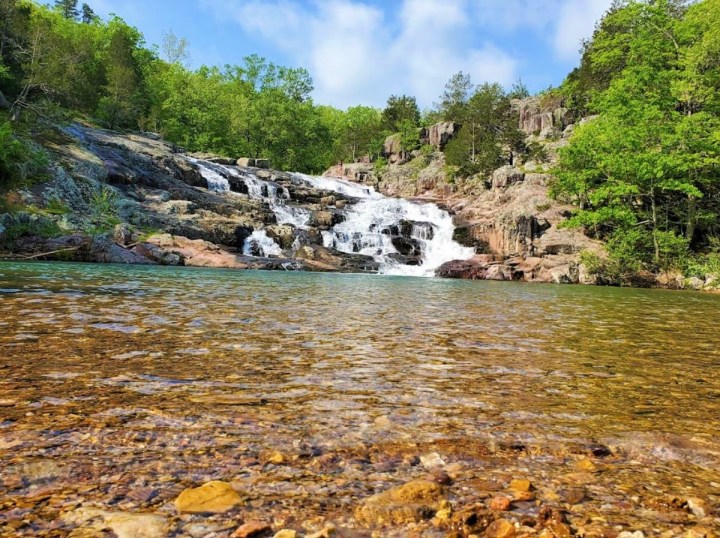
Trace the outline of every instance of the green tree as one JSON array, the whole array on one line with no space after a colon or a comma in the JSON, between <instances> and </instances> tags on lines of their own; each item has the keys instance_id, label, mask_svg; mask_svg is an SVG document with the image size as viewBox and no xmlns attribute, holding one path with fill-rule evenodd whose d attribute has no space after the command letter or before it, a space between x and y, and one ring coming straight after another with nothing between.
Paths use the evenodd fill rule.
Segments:
<instances>
[{"instance_id":1,"label":"green tree","mask_svg":"<svg viewBox=\"0 0 720 538\"><path fill-rule=\"evenodd\" d=\"M447 82L439 103L436 105L439 114L443 121L461 121L465 116L468 103L473 93L474 87L470 75L461 71L456 74Z\"/></svg>"},{"instance_id":2,"label":"green tree","mask_svg":"<svg viewBox=\"0 0 720 538\"><path fill-rule=\"evenodd\" d=\"M55 6L62 15L67 19L77 20L80 15L77 5L78 5L78 0L55 0Z\"/></svg>"},{"instance_id":3,"label":"green tree","mask_svg":"<svg viewBox=\"0 0 720 538\"><path fill-rule=\"evenodd\" d=\"M82 14L81 15L81 19L84 24L89 24L97 20L98 18L94 11L92 9L87 3L83 3L81 10Z\"/></svg>"},{"instance_id":4,"label":"green tree","mask_svg":"<svg viewBox=\"0 0 720 538\"><path fill-rule=\"evenodd\" d=\"M344 115L344 126L342 134L342 142L345 148L345 160L350 160L354 161L360 156L373 154L379 145L378 142L383 139L382 116L380 110L370 107L362 106L350 107Z\"/></svg>"},{"instance_id":5,"label":"green tree","mask_svg":"<svg viewBox=\"0 0 720 538\"><path fill-rule=\"evenodd\" d=\"M388 99L386 107L383 111L382 116L384 127L391 133L399 132L402 121L410 121L414 126L419 126L421 115L415 97L405 96L407 95L397 96L393 95Z\"/></svg>"},{"instance_id":6,"label":"green tree","mask_svg":"<svg viewBox=\"0 0 720 538\"><path fill-rule=\"evenodd\" d=\"M718 1L698 4L687 11L677 2L657 0L653 2L630 2L611 11L607 19L625 21L624 30L616 32L612 43L600 35L602 47L589 44L587 62L601 66L609 57L622 62L622 71L611 76L606 88L594 94L591 106L602 114L598 119L577 129L569 147L562 150L553 193L579 205L580 209L567 225L582 226L599 237L608 239L611 252L624 260L633 259L636 267L655 269L679 265L692 242L704 242L712 231L718 210L717 198L720 175L719 119L712 111L713 76L703 80L693 59L699 49L713 50L712 36L705 36L702 27L711 32L720 15ZM700 16L704 23L697 21L695 10L710 9ZM709 68L701 70L703 74L712 72L711 62L700 62ZM605 20L599 27L608 27Z\"/></svg>"},{"instance_id":7,"label":"green tree","mask_svg":"<svg viewBox=\"0 0 720 538\"><path fill-rule=\"evenodd\" d=\"M458 166L464 174L487 173L503 163L505 159L504 152L506 148L512 151L518 149L521 138L517 129L517 117L512 111L510 99L499 84L491 84L485 83L479 87L469 100L462 114L458 119L463 126L457 137L450 142L446 148L445 153L448 164Z\"/></svg>"},{"instance_id":8,"label":"green tree","mask_svg":"<svg viewBox=\"0 0 720 538\"><path fill-rule=\"evenodd\" d=\"M98 107L98 116L105 121L110 129L114 129L118 127L130 127L138 118L141 112L140 98L140 69L134 53L140 38L139 34L135 29L128 26L117 18L110 26L110 39L105 56L106 74L106 83L104 87L104 95L100 100Z\"/></svg>"}]
</instances>

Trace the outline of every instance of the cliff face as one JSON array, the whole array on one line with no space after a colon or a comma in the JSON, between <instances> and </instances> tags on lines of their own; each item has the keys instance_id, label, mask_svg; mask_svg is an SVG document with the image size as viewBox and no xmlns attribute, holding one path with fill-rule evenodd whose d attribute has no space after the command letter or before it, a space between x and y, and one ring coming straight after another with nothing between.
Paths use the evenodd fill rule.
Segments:
<instances>
[{"instance_id":1,"label":"cliff face","mask_svg":"<svg viewBox=\"0 0 720 538\"><path fill-rule=\"evenodd\" d=\"M563 229L560 225L569 215L572 208L558 203L550 198L548 187L552 177L548 172L557 160L558 150L567 144L574 127L568 111L562 107L544 111L538 99L531 98L514 103L519 115L519 127L526 134L528 144L533 143L542 149L534 160L522 160L516 157L513 162L498 169L487 177L451 178L448 174L442 149L459 129L451 123L429 127L428 132L445 132L442 145L431 142L429 137L423 140L428 147L404 156L398 152L387 155L390 165L379 173L369 164L353 164L345 166L342 174L346 179L374 185L383 194L432 201L451 211L457 228L455 239L464 245L475 248L477 255L469 261L448 263L440 269L439 275L454 278L513 280L570 283L591 283L578 260L583 250L602 252L602 244L587 237L579 231ZM388 143L386 151L395 151L395 147ZM329 170L328 174L337 174L337 170Z\"/></svg>"}]
</instances>

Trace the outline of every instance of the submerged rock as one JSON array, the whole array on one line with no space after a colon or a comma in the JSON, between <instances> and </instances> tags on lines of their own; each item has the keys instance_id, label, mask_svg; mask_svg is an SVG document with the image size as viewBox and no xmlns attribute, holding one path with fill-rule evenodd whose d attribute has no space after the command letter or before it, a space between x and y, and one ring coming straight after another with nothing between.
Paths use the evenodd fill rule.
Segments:
<instances>
[{"instance_id":1,"label":"submerged rock","mask_svg":"<svg viewBox=\"0 0 720 538\"><path fill-rule=\"evenodd\" d=\"M219 481L212 481L196 488L188 488L181 493L175 501L175 505L178 512L185 513L225 513L236 507L241 501L240 495L234 490L230 484Z\"/></svg>"},{"instance_id":2,"label":"submerged rock","mask_svg":"<svg viewBox=\"0 0 720 538\"><path fill-rule=\"evenodd\" d=\"M370 525L396 524L397 525L431 519L440 508L445 497L446 491L442 485L426 480L416 480L375 495L365 500L355 511L355 519L362 523Z\"/></svg>"},{"instance_id":3,"label":"submerged rock","mask_svg":"<svg viewBox=\"0 0 720 538\"><path fill-rule=\"evenodd\" d=\"M114 512L110 512L98 509L84 507L66 514L62 518L65 523L91 529L100 535L106 530L110 530L118 538L162 538L168 535L168 522L165 517L153 514Z\"/></svg>"}]
</instances>

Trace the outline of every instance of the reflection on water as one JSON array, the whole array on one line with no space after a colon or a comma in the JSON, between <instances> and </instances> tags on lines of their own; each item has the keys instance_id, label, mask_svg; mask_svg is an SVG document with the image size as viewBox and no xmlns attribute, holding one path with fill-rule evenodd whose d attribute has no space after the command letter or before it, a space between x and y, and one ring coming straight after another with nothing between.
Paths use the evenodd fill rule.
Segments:
<instances>
[{"instance_id":1,"label":"reflection on water","mask_svg":"<svg viewBox=\"0 0 720 538\"><path fill-rule=\"evenodd\" d=\"M574 461L601 445L613 450L601 473L585 485L592 493L581 511L601 513L606 524L637 525L646 517L640 509L647 495L701 496L715 503L720 492L720 335L720 297L656 291L465 282L348 275L299 274L53 264L1 264L0 277L0 529L30 534L49 524L60 537L69 529L58 523L58 515L84 501L105 508L172 513L171 500L186 486L212 479L240 482L248 494L248 510L287 521L326 517L352 524L351 507L362 497L423 474L419 456L435 452L455 473L454 500L461 504L478 499L473 479L521 475L533 478L540 500L571 480ZM283 454L284 464L269 464L267 454Z\"/></svg>"}]
</instances>

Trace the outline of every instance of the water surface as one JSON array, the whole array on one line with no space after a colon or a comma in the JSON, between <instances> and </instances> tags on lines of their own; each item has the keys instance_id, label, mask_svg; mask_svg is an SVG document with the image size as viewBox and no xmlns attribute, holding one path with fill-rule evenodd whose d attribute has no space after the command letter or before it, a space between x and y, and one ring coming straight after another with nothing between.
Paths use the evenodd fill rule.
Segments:
<instances>
[{"instance_id":1,"label":"water surface","mask_svg":"<svg viewBox=\"0 0 720 538\"><path fill-rule=\"evenodd\" d=\"M62 514L83 502L111 510L151 511L175 517L171 502L183 488L214 479L228 480L248 493L245 511L289 525L328 519L352 526L352 508L366 495L426 474L435 464L448 469L455 480L452 499L458 507L488 496L479 480L505 483L514 476L529 477L537 487L537 499L556 500L563 487L584 487L587 493L573 526L678 529L698 523L690 513L682 521L657 522L649 499L663 496L700 497L716 504L720 493L720 296L660 291L327 274L244 272L179 268L3 263L0 274L0 532L65 536L72 529L59 521ZM577 470L577 461L590 457L602 472L583 477ZM176 535L183 535L185 520L173 520ZM536 510L534 503L519 503L518 512Z\"/></svg>"}]
</instances>

